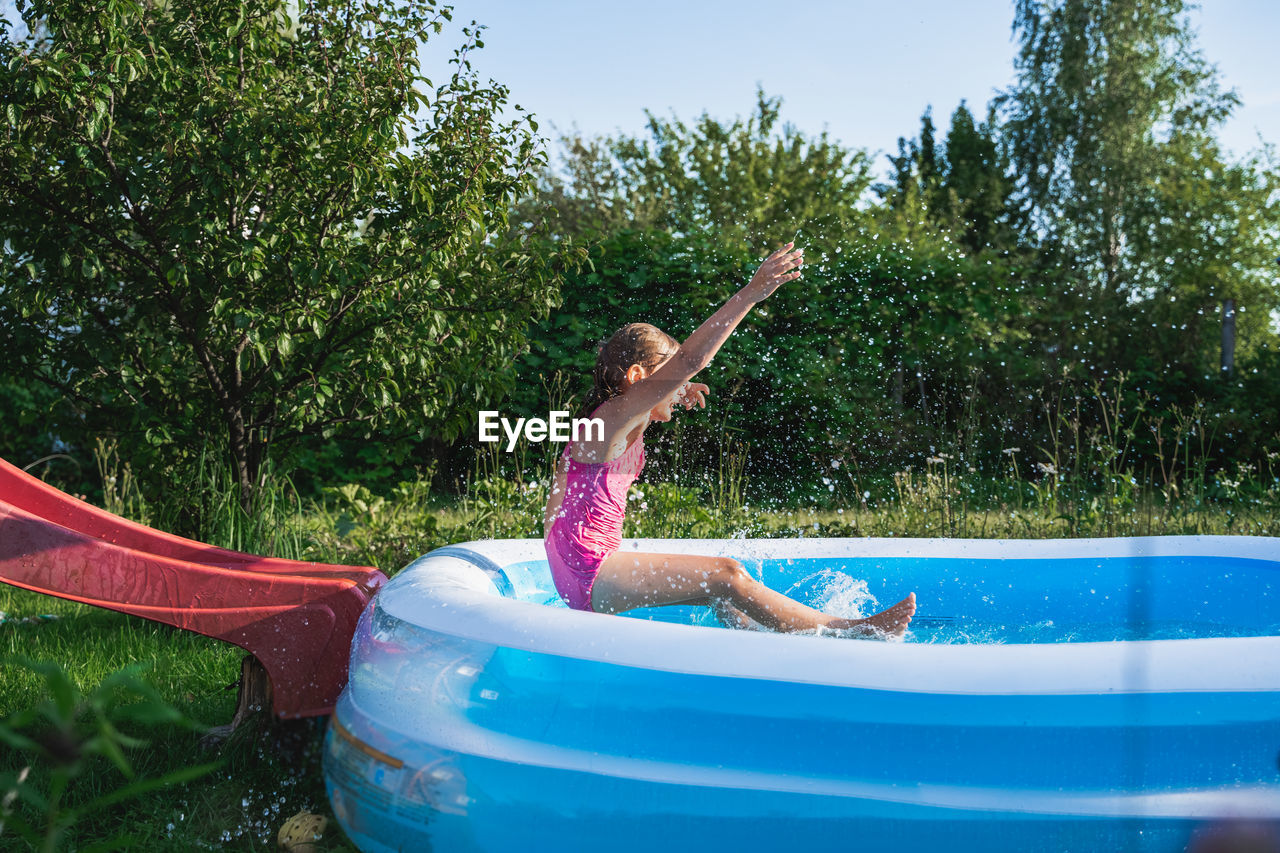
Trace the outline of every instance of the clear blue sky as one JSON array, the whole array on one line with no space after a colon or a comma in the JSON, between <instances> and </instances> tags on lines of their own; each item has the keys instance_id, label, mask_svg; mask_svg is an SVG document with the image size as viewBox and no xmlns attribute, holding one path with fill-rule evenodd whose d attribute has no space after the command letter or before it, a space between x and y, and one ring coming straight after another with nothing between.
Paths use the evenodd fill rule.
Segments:
<instances>
[{"instance_id":1,"label":"clear blue sky","mask_svg":"<svg viewBox=\"0 0 1280 853\"><path fill-rule=\"evenodd\" d=\"M980 118L993 94L1013 82L1012 0L795 0L769 3L741 0L462 0L455 3L455 26L428 46L424 59L437 69L460 40L460 25L473 19L486 26L485 47L471 57L480 74L510 86L513 101L538 114L545 135L575 127L588 134L643 131L645 109L692 120L705 111L724 119L751 112L756 84L784 100L782 118L808 133L827 131L848 146L893 153L899 136L916 136L924 107L932 105L936 124L945 130L951 113L963 98ZM1241 154L1258 147L1258 136L1280 145L1280 3L1273 0L1207 0L1190 15L1203 54L1218 67L1225 88L1234 88L1244 103L1219 137L1229 149Z\"/></svg>"}]
</instances>

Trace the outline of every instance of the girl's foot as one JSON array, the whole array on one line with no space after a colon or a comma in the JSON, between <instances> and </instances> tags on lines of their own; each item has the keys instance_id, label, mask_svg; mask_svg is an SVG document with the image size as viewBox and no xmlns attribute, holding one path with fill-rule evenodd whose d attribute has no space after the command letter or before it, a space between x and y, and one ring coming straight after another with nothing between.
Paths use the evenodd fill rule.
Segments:
<instances>
[{"instance_id":1,"label":"girl's foot","mask_svg":"<svg viewBox=\"0 0 1280 853\"><path fill-rule=\"evenodd\" d=\"M829 629L839 631L847 636L875 637L880 636L901 637L905 632L916 610L915 593L910 593L907 597L891 607L866 619L833 619L825 627Z\"/></svg>"}]
</instances>

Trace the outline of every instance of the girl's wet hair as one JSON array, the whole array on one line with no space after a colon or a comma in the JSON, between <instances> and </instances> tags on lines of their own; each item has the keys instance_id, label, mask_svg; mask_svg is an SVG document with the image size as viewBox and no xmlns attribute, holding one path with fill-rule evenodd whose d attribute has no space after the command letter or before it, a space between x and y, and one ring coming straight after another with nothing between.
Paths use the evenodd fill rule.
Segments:
<instances>
[{"instance_id":1,"label":"girl's wet hair","mask_svg":"<svg viewBox=\"0 0 1280 853\"><path fill-rule=\"evenodd\" d=\"M647 323L631 323L621 328L599 347L594 372L594 385L584 404L583 417L588 416L605 401L621 393L621 383L631 365L638 364L650 373L678 350L679 342L655 326Z\"/></svg>"}]
</instances>

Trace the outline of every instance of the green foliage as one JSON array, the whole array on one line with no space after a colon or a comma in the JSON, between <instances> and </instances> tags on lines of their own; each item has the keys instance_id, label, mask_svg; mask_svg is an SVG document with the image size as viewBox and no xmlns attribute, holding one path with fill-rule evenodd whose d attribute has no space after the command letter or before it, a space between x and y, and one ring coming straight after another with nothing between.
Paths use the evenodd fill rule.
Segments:
<instances>
[{"instance_id":1,"label":"green foliage","mask_svg":"<svg viewBox=\"0 0 1280 853\"><path fill-rule=\"evenodd\" d=\"M557 459L556 450L562 445L544 445L537 451L524 444L514 453L501 452L495 443L475 451L473 468L459 505L460 514L472 532L483 538L541 538L544 532L544 514Z\"/></svg>"},{"instance_id":2,"label":"green foliage","mask_svg":"<svg viewBox=\"0 0 1280 853\"><path fill-rule=\"evenodd\" d=\"M50 473L75 476L79 471L72 472L64 463L65 458L59 454L61 447L51 429L50 414L60 408L59 394L48 387L17 376L5 377L0 375L0 422L6 426L0 433L0 457L24 468L30 465L37 476Z\"/></svg>"},{"instance_id":3,"label":"green foliage","mask_svg":"<svg viewBox=\"0 0 1280 853\"><path fill-rule=\"evenodd\" d=\"M16 712L0 722L0 741L28 762L22 770L6 773L0 784L0 840L6 832L40 851L55 851L73 826L100 811L164 787L196 780L215 769L215 764L194 765L154 778L138 778L127 754L149 744L132 732L159 727L194 727L193 723L167 702L141 678L139 664L111 674L87 695L81 693L69 676L56 664L19 658L5 663L30 670L44 679L46 697L35 706ZM102 759L110 764L126 784L74 805L69 805L77 779L103 772ZM83 849L114 850L136 845L137 839L125 834L101 840Z\"/></svg>"},{"instance_id":4,"label":"green foliage","mask_svg":"<svg viewBox=\"0 0 1280 853\"><path fill-rule=\"evenodd\" d=\"M946 210L946 193L942 185L942 177L946 169L945 151L939 152L935 139L935 128L932 118L932 108L928 107L922 115L919 139L898 138L898 156L888 158L893 168L892 184L877 186L882 197L888 201L891 208L938 225L954 225Z\"/></svg>"},{"instance_id":5,"label":"green foliage","mask_svg":"<svg viewBox=\"0 0 1280 853\"><path fill-rule=\"evenodd\" d=\"M311 554L335 555L331 559L339 564L372 565L391 575L415 558L449 541L427 503L430 487L430 478L401 482L388 496L377 495L362 485L351 483L330 489L324 499L312 505L310 522L303 528L311 542Z\"/></svg>"},{"instance_id":6,"label":"green foliage","mask_svg":"<svg viewBox=\"0 0 1280 853\"><path fill-rule=\"evenodd\" d=\"M907 243L862 230L829 252L810 256L803 278L788 285L746 318L701 378L713 387L708 410L679 416L689 462L714 470L718 446L728 434L751 438L753 466L807 474L824 469L832 459L888 453L894 458L927 453L928 435L950 431L962 413L963 397L953 389L962 388L971 375L1003 360L1013 372L1024 333L1008 321L1026 297L1016 272L1000 264L979 262L945 240ZM546 328L535 330L526 363L530 373L564 371L578 389L590 374L596 342L626 322L644 319L682 339L749 275L758 261L746 253L731 251L705 230L681 235L655 230L618 232L592 249L590 270L568 276L563 287L567 303ZM531 386L512 400L520 414L546 410L537 388ZM896 382L900 401L891 397Z\"/></svg>"},{"instance_id":7,"label":"green foliage","mask_svg":"<svg viewBox=\"0 0 1280 853\"><path fill-rule=\"evenodd\" d=\"M527 212L547 205L557 213L556 226L564 234L606 236L622 230L660 230L687 235L699 231L713 231L718 245L734 253L761 251L763 246L780 244L803 227L806 245L813 249L835 244L840 234L864 220L859 204L871 182L870 159L863 151L845 149L824 134L810 137L789 124L779 126L781 99L768 97L760 90L751 116L726 122L704 114L691 126L675 117L666 120L649 112L649 136L589 140L565 138L562 168L557 172L544 172L538 201L524 206Z\"/></svg>"},{"instance_id":8,"label":"green foliage","mask_svg":"<svg viewBox=\"0 0 1280 853\"><path fill-rule=\"evenodd\" d=\"M447 7L305 3L294 22L280 3L201 0L195 6L112 0L91 7L43 0L30 9L36 35L18 44L0 35L3 116L0 226L9 241L0 278L0 327L14 342L0 382L0 410L21 426L0 447L24 462L114 437L156 507L177 493L183 530L201 529L201 511L238 524L232 513L172 487L229 451L244 518L278 471L294 470L308 499L349 483L387 497L417 469L453 483L470 463L475 410L499 406L525 417L545 414L551 382L578 399L598 341L629 320L650 320L681 338L745 281L762 254L793 237L810 251L805 275L751 315L708 371L713 410L688 414L671 430L709 473L726 438L751 438L753 469L779 471L815 490L831 462L875 464L885 476L955 441L967 463L1046 436L1030 401L1051 391L1065 371L1080 381L1123 374L1165 414L1203 400L1222 420L1227 453L1257 456L1267 433L1269 354L1278 348L1271 315L1280 304L1272 262L1280 175L1269 151L1234 164L1216 147L1212 131L1236 103L1195 48L1181 0L1098 4L1075 0L1017 4L1018 82L980 122L962 102L944 138L926 109L917 138L901 141L893 182L874 201L868 155L783 123L780 100L758 92L750 115L730 120L650 116L647 135L565 140L559 169L547 171L529 120L499 120L506 89L478 81L466 57L481 39L468 28L451 77L438 87L420 78L416 52L452 14ZM1223 299L1238 305L1238 375L1229 383L1216 377ZM1153 446L1139 439L1133 452L1150 463ZM590 267L571 248L590 242ZM38 469L56 476L61 457Z\"/></svg>"},{"instance_id":9,"label":"green foliage","mask_svg":"<svg viewBox=\"0 0 1280 853\"><path fill-rule=\"evenodd\" d=\"M153 526L157 523L152 517L151 507L142 493L130 463L120 461L117 443L98 439L94 449L94 456L101 482L103 508L114 514L145 525Z\"/></svg>"},{"instance_id":10,"label":"green foliage","mask_svg":"<svg viewBox=\"0 0 1280 853\"><path fill-rule=\"evenodd\" d=\"M302 503L290 480L269 466L264 470L247 508L242 502L235 470L224 454L208 451L194 455L193 466L178 473L161 500L148 499L131 463L121 460L117 443L99 439L93 452L102 483L102 505L110 512L153 527L182 535L205 543L242 552L300 560L309 545L289 521L296 516Z\"/></svg>"},{"instance_id":11,"label":"green foliage","mask_svg":"<svg viewBox=\"0 0 1280 853\"><path fill-rule=\"evenodd\" d=\"M960 388L973 373L996 367L1002 376L1021 368L1022 315L1030 298L1018 267L1005 258L974 257L951 229L906 215L887 217L864 204L870 180L868 156L778 125L781 104L760 94L752 116L724 123L705 115L694 125L651 117L649 139L571 140L563 171L543 178L542 203L561 213L556 226L593 239L588 268L569 274L562 288L564 304L531 338L530 352L521 359L527 373L567 377L576 392L591 371L597 343L628 321L650 321L681 339L749 278L762 255L793 237L808 250L805 274L748 315L701 378L713 387L709 412L683 416L679 429L690 450L682 457L711 471L726 435L751 437L752 465L802 476L850 454L925 454L928 437L950 427L960 415ZM943 154L928 142L929 186L953 195L939 182L950 173ZM534 382L512 398L520 415L546 411ZM990 202L985 184L954 207ZM986 168L995 175L1002 165L992 161Z\"/></svg>"},{"instance_id":12,"label":"green foliage","mask_svg":"<svg viewBox=\"0 0 1280 853\"><path fill-rule=\"evenodd\" d=\"M1012 251L1025 242L1023 218L1014 198L1015 180L1006 156L999 148L998 128L993 113L981 125L977 125L963 101L953 113L945 144L945 162L941 186L944 191L940 199L941 213L960 222L963 243L971 253Z\"/></svg>"},{"instance_id":13,"label":"green foliage","mask_svg":"<svg viewBox=\"0 0 1280 853\"><path fill-rule=\"evenodd\" d=\"M59 422L67 432L119 435L141 471L194 465L190 446L228 445L246 507L269 454L336 436L456 435L470 423L470 405L511 385L510 367L528 320L546 313L556 297L556 267L563 258L528 230L510 228L505 211L541 159L530 118L498 119L508 90L478 81L467 55L480 45L479 28L466 28L451 77L436 87L419 73L419 49L452 13L447 6L344 0L303 4L295 20L281 0L209 0L180 4L107 0L90 4L37 0L23 13L37 35L16 43L0 32L0 99L7 105L0 146L0 229L9 243L0 277L0 327L11 341L12 372L41 380L79 408L86 420Z\"/></svg>"},{"instance_id":14,"label":"green foliage","mask_svg":"<svg viewBox=\"0 0 1280 853\"><path fill-rule=\"evenodd\" d=\"M1148 201L1151 226L1133 235L1134 258L1144 280L1154 282L1145 292L1140 315L1153 351L1165 358L1164 365L1150 364L1153 372L1173 363L1200 374L1217 374L1220 364L1222 301L1232 298L1236 304L1237 362L1246 361L1264 349L1275 349L1280 340L1272 330L1272 310L1280 309L1275 240L1280 231L1280 212L1275 211L1280 195L1280 175L1260 153L1238 163L1228 162L1213 139L1172 139Z\"/></svg>"},{"instance_id":15,"label":"green foliage","mask_svg":"<svg viewBox=\"0 0 1280 853\"><path fill-rule=\"evenodd\" d=\"M1088 343L1087 364L1112 371L1137 368L1133 354L1156 351L1163 360L1147 367L1154 373L1175 367L1196 372L1216 361L1216 341L1200 318L1217 313L1223 298L1247 302L1254 339L1267 335L1265 317L1280 304L1269 256L1259 249L1276 235L1276 216L1264 214L1274 196L1274 177L1266 178L1257 162L1233 165L1224 161L1212 133L1240 102L1234 93L1221 91L1215 70L1197 50L1184 1L1091 3L1086 0L1019 1L1014 26L1021 43L1016 84L998 100L1006 121L1002 133L1043 245L1053 253L1063 295L1056 310L1065 317L1063 346ZM1157 330L1141 336L1151 346L1134 346L1134 328Z\"/></svg>"},{"instance_id":16,"label":"green foliage","mask_svg":"<svg viewBox=\"0 0 1280 853\"><path fill-rule=\"evenodd\" d=\"M624 532L625 536L656 538L704 538L712 535L717 519L713 511L705 506L699 490L691 487L659 482L640 485L628 494L629 511Z\"/></svg>"},{"instance_id":17,"label":"green foliage","mask_svg":"<svg viewBox=\"0 0 1280 853\"><path fill-rule=\"evenodd\" d=\"M121 850L112 840L134 838L133 849L159 853L186 853L196 849L274 850L281 822L300 809L322 810L327 802L321 771L321 742L325 720L272 721L256 714L215 749L203 740L204 726L118 723L127 736L147 738L147 746L124 750L137 781L159 779L194 765L217 762L220 768L187 784L166 785L94 810L64 832L58 850ZM0 585L0 609L12 618L0 621L0 674L0 720L37 706L53 696L45 675L10 661L20 657L57 662L86 695L118 671L149 662L141 677L184 716L210 723L226 723L236 709L235 683L244 653L235 646L139 618ZM88 756L83 772L67 788L64 813L84 806L132 783L104 756ZM29 767L26 786L47 795L55 766L0 742L0 801L23 769ZM15 796L10 805L41 833L46 829L42 815ZM341 846L344 836L332 820L321 851L352 850ZM31 847L8 829L0 837L1 850L23 851ZM88 717L81 718L79 731L88 731ZM32 617L47 613L58 617L49 621Z\"/></svg>"},{"instance_id":18,"label":"green foliage","mask_svg":"<svg viewBox=\"0 0 1280 853\"><path fill-rule=\"evenodd\" d=\"M1125 262L1125 235L1136 235L1146 223L1145 188L1153 185L1171 140L1196 135L1224 119L1239 99L1218 89L1215 72L1195 48L1183 1L1090 3L1085 0L1057 0L1048 4L1023 0L1017 4L1014 25L1022 46L1016 63L1018 82L998 101L1008 117L1004 133L1037 218L1036 225L1053 236L1076 261L1087 264L1094 285L1118 292L1142 285Z\"/></svg>"}]
</instances>

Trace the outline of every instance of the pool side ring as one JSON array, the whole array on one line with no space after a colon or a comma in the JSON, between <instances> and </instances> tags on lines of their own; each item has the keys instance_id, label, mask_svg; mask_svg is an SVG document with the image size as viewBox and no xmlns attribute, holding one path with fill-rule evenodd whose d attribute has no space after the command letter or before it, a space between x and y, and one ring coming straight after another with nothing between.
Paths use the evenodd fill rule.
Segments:
<instances>
[{"instance_id":1,"label":"pool side ring","mask_svg":"<svg viewBox=\"0 0 1280 853\"><path fill-rule=\"evenodd\" d=\"M858 578L883 602L916 591L920 615L905 643L724 630L693 608L657 608L619 617L567 610L552 591L541 541L487 541L439 549L415 561L380 590L361 617L352 649L350 682L339 700L325 744L325 778L335 816L362 851L596 849L626 850L825 849L838 845L957 850L1182 850L1200 825L1225 819L1280 820L1274 745L1280 742L1280 540L1254 537L1153 537L1092 540L625 540L624 549L732 556L769 585L827 607Z\"/></svg>"}]
</instances>

